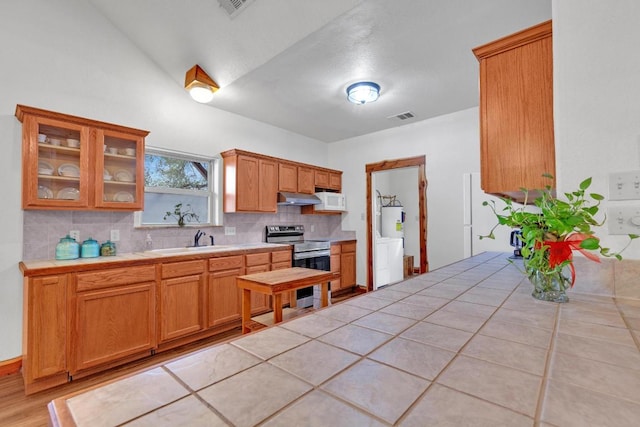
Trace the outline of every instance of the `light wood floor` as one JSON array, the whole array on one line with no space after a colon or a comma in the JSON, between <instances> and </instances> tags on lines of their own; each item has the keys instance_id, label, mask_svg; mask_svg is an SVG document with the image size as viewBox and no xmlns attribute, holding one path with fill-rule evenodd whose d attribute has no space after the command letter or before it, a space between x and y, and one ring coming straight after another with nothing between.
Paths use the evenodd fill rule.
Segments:
<instances>
[{"instance_id":1,"label":"light wood floor","mask_svg":"<svg viewBox=\"0 0 640 427\"><path fill-rule=\"evenodd\" d=\"M176 349L171 350L101 373L79 379L67 384L29 396L25 396L22 375L16 374L0 377L0 426L5 427L14 426L39 427L48 425L48 417L47 404L52 400L85 388L132 373L182 355L240 335L240 328ZM355 292L332 298L332 304L360 294ZM296 314L302 314L310 310L303 309L296 313L291 313L292 318ZM269 320L270 312L263 317Z\"/></svg>"}]
</instances>

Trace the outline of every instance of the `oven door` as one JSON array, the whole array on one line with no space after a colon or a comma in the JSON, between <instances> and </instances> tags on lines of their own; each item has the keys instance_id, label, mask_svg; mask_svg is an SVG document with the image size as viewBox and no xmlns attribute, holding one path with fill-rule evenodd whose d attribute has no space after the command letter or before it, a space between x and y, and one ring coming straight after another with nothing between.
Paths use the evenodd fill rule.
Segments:
<instances>
[{"instance_id":1,"label":"oven door","mask_svg":"<svg viewBox=\"0 0 640 427\"><path fill-rule=\"evenodd\" d=\"M292 267L300 267L326 271L330 271L330 255L322 255L320 256L316 256L298 259L295 255L292 263ZM311 287L299 289L296 291L297 307L302 308L310 307L314 305L314 289L312 285ZM330 293L330 286L329 291Z\"/></svg>"}]
</instances>

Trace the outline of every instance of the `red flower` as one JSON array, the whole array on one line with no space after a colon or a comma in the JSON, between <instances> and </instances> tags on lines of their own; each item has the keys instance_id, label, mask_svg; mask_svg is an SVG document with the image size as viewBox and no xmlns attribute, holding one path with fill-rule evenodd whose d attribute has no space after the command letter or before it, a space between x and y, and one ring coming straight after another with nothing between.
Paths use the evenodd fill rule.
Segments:
<instances>
[{"instance_id":1,"label":"red flower","mask_svg":"<svg viewBox=\"0 0 640 427\"><path fill-rule=\"evenodd\" d=\"M572 260L572 251L577 250L589 259L596 262L600 262L599 257L583 249L580 245L585 239L593 237L582 233L573 233L565 238L563 241L545 241L544 245L549 247L549 264L551 268L553 268L563 263L563 262ZM572 275L571 288L575 281L575 270L573 264L570 264Z\"/></svg>"}]
</instances>

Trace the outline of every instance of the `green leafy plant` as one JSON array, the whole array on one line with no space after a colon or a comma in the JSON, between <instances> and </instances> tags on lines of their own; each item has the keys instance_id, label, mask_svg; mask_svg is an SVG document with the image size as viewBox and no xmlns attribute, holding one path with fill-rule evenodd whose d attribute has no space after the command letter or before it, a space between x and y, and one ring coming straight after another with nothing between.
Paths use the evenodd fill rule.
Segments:
<instances>
[{"instance_id":1,"label":"green leafy plant","mask_svg":"<svg viewBox=\"0 0 640 427\"><path fill-rule=\"evenodd\" d=\"M193 210L190 204L186 204L186 208L183 212L182 209L183 203L179 203L174 206L174 212L167 211L162 219L166 220L172 217L176 219L179 226L182 227L185 225L185 221L190 222L194 220L199 223L199 218L197 214Z\"/></svg>"},{"instance_id":2,"label":"green leafy plant","mask_svg":"<svg viewBox=\"0 0 640 427\"><path fill-rule=\"evenodd\" d=\"M530 277L537 272L548 277L561 274L563 267L570 266L572 274L571 287L575 280L575 273L572 262L572 250L578 250L589 259L599 262L599 257L593 253L597 252L604 257L614 257L619 260L623 259L620 254L638 235L629 235L630 240L622 251L613 254L609 248L602 247L592 228L603 224L606 218L601 221L595 220L600 204L604 197L598 193L586 193L592 182L590 177L580 183L578 190L564 194L566 200L557 199L548 185L542 190L537 190L538 195L532 202L537 209L533 211L529 202L529 190L523 188L525 200L523 205L516 205L512 200L502 199L506 205L499 213L494 202L483 202L483 206L490 206L499 221L487 235L479 238L494 238L494 230L500 225L521 229L519 238L522 243L521 253L525 260L525 273ZM547 178L554 178L547 174Z\"/></svg>"}]
</instances>

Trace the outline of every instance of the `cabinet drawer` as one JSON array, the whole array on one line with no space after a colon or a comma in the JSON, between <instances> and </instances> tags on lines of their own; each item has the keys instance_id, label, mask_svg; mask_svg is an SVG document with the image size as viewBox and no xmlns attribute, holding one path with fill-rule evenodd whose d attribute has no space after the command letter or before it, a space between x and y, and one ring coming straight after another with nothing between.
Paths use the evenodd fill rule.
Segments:
<instances>
[{"instance_id":1,"label":"cabinet drawer","mask_svg":"<svg viewBox=\"0 0 640 427\"><path fill-rule=\"evenodd\" d=\"M263 253L249 254L245 255L246 265L247 267L259 265L270 264L270 258L271 254L268 252Z\"/></svg>"},{"instance_id":2,"label":"cabinet drawer","mask_svg":"<svg viewBox=\"0 0 640 427\"><path fill-rule=\"evenodd\" d=\"M291 251L279 251L275 252L271 252L271 262L274 263L287 262L291 262L292 254L291 256Z\"/></svg>"},{"instance_id":3,"label":"cabinet drawer","mask_svg":"<svg viewBox=\"0 0 640 427\"><path fill-rule=\"evenodd\" d=\"M155 265L144 266L124 268L117 268L76 274L76 291L79 292L95 289L99 289L128 284L146 282L155 280Z\"/></svg>"},{"instance_id":4,"label":"cabinet drawer","mask_svg":"<svg viewBox=\"0 0 640 427\"><path fill-rule=\"evenodd\" d=\"M291 268L291 262L289 261L287 262L273 263L271 266L271 270L276 270L288 268Z\"/></svg>"},{"instance_id":5,"label":"cabinet drawer","mask_svg":"<svg viewBox=\"0 0 640 427\"><path fill-rule=\"evenodd\" d=\"M330 248L330 254L333 255L337 255L341 253L341 245L339 244L332 244Z\"/></svg>"},{"instance_id":6,"label":"cabinet drawer","mask_svg":"<svg viewBox=\"0 0 640 427\"><path fill-rule=\"evenodd\" d=\"M243 255L238 255L236 256L231 256L215 258L209 259L209 271L220 271L225 270L242 268L244 266L243 259Z\"/></svg>"},{"instance_id":7,"label":"cabinet drawer","mask_svg":"<svg viewBox=\"0 0 640 427\"><path fill-rule=\"evenodd\" d=\"M350 242L352 243L344 243L341 245L341 249L343 253L355 252L356 250L356 243L354 242Z\"/></svg>"},{"instance_id":8,"label":"cabinet drawer","mask_svg":"<svg viewBox=\"0 0 640 427\"><path fill-rule=\"evenodd\" d=\"M188 261L169 263L163 263L161 268L163 280L164 279L185 276L204 273L205 269L205 261L199 260L192 261Z\"/></svg>"}]
</instances>

